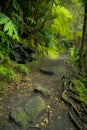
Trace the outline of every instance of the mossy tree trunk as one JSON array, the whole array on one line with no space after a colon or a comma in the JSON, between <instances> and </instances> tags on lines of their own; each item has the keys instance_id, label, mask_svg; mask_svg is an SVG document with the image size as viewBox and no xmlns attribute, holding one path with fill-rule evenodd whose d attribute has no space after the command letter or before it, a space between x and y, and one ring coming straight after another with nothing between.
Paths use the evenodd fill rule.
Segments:
<instances>
[{"instance_id":1,"label":"mossy tree trunk","mask_svg":"<svg viewBox=\"0 0 87 130\"><path fill-rule=\"evenodd\" d=\"M79 61L80 65L80 68L82 76L86 76L87 74L87 68L86 70L87 66L87 2L85 5L84 17L83 30L82 38L80 50L80 63Z\"/></svg>"}]
</instances>

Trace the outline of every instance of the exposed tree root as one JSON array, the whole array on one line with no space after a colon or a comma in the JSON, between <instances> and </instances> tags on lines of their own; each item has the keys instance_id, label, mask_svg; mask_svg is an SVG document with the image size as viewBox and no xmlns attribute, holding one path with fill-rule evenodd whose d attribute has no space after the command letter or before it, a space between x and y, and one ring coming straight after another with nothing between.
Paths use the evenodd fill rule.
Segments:
<instances>
[{"instance_id":1,"label":"exposed tree root","mask_svg":"<svg viewBox=\"0 0 87 130\"><path fill-rule=\"evenodd\" d=\"M73 100L72 100L68 97L67 97L65 93L66 93L66 90L65 90L62 95L63 100L64 100L71 105L71 108L72 106L80 117L80 113L74 103Z\"/></svg>"},{"instance_id":2,"label":"exposed tree root","mask_svg":"<svg viewBox=\"0 0 87 130\"><path fill-rule=\"evenodd\" d=\"M71 111L70 109L69 114L70 116L72 121L74 122L79 129L79 130L83 130L83 128L82 127L76 119L76 117L74 117L72 112Z\"/></svg>"},{"instance_id":3,"label":"exposed tree root","mask_svg":"<svg viewBox=\"0 0 87 130\"><path fill-rule=\"evenodd\" d=\"M87 110L86 106L82 103L82 106L86 114L87 114Z\"/></svg>"},{"instance_id":4,"label":"exposed tree root","mask_svg":"<svg viewBox=\"0 0 87 130\"><path fill-rule=\"evenodd\" d=\"M63 85L64 85L68 84L68 88L67 90L65 85L64 87L65 89L62 95L63 100L69 104L71 108L70 107L69 114L70 116L72 121L75 123L79 130L87 130L87 109L85 105L78 99L75 97L78 95L73 86L73 83L72 82L66 83L65 79L64 81L63 79Z\"/></svg>"}]
</instances>

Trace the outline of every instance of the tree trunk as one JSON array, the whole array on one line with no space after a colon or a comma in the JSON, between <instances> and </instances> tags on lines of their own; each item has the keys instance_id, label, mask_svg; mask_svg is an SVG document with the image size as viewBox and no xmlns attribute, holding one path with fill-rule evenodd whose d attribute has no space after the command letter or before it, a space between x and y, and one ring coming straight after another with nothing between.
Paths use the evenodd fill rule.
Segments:
<instances>
[{"instance_id":1,"label":"tree trunk","mask_svg":"<svg viewBox=\"0 0 87 130\"><path fill-rule=\"evenodd\" d=\"M79 64L80 62L80 67L81 73L84 77L85 76L87 75L86 69L87 65L86 67L87 63L87 51L86 53L87 49L87 4L85 4L85 8L84 17L83 30L82 38L80 50L80 60Z\"/></svg>"}]
</instances>

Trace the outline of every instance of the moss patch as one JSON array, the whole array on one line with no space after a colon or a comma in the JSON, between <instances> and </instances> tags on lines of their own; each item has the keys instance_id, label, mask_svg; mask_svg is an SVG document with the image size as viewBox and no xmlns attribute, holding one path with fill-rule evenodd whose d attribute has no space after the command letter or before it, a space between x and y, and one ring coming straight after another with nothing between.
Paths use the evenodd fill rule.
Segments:
<instances>
[{"instance_id":1,"label":"moss patch","mask_svg":"<svg viewBox=\"0 0 87 130\"><path fill-rule=\"evenodd\" d=\"M43 99L39 96L36 96L30 99L29 100L26 104L25 103L23 107L18 107L14 110L11 112L11 117L17 124L23 126L24 128L27 124L28 126L28 123L34 123L35 120L44 109L45 111L46 105Z\"/></svg>"},{"instance_id":2,"label":"moss patch","mask_svg":"<svg viewBox=\"0 0 87 130\"><path fill-rule=\"evenodd\" d=\"M74 80L73 82L75 86L77 93L78 91L79 96L76 98L78 98L84 103L87 105L87 89L82 82L78 80Z\"/></svg>"}]
</instances>

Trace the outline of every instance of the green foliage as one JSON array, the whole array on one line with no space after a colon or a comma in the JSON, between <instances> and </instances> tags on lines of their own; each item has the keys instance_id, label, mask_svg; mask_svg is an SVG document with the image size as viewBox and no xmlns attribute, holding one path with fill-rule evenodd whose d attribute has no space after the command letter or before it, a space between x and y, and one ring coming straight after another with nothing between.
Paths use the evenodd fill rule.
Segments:
<instances>
[{"instance_id":1,"label":"green foliage","mask_svg":"<svg viewBox=\"0 0 87 130\"><path fill-rule=\"evenodd\" d=\"M26 74L30 73L29 67L28 69L24 64L18 64L17 66L17 70Z\"/></svg>"},{"instance_id":2,"label":"green foliage","mask_svg":"<svg viewBox=\"0 0 87 130\"><path fill-rule=\"evenodd\" d=\"M77 0L73 2L74 3L70 5L69 9L71 13L73 18L71 23L71 27L70 27L73 35L73 39L77 39L79 37L77 36L82 37L82 33L83 23L83 15L84 17L83 13L84 15L84 10L81 2ZM79 14L79 15L78 16L78 14ZM75 42L75 44L76 44L76 43Z\"/></svg>"},{"instance_id":3,"label":"green foliage","mask_svg":"<svg viewBox=\"0 0 87 130\"><path fill-rule=\"evenodd\" d=\"M57 46L54 45L47 48L47 47L43 45L43 46L39 44L38 44L37 48L38 54L41 56L39 57L44 57L44 58L48 57L53 59L58 57L58 50Z\"/></svg>"},{"instance_id":4,"label":"green foliage","mask_svg":"<svg viewBox=\"0 0 87 130\"><path fill-rule=\"evenodd\" d=\"M30 17L26 17L27 22L30 22L31 24L35 23L34 24L36 23L34 19Z\"/></svg>"},{"instance_id":5,"label":"green foliage","mask_svg":"<svg viewBox=\"0 0 87 130\"><path fill-rule=\"evenodd\" d=\"M0 62L4 62L8 59L6 58L10 58L6 55L8 55L11 49L12 43L11 44L13 38L14 39L19 40L19 38L16 26L14 25L11 19L4 14L0 12L0 24L3 25L3 31L0 31Z\"/></svg>"},{"instance_id":6,"label":"green foliage","mask_svg":"<svg viewBox=\"0 0 87 130\"><path fill-rule=\"evenodd\" d=\"M54 1L56 5L57 4L59 3L59 0L56 0Z\"/></svg>"},{"instance_id":7,"label":"green foliage","mask_svg":"<svg viewBox=\"0 0 87 130\"><path fill-rule=\"evenodd\" d=\"M77 91L79 95L77 98L78 98L84 103L87 105L87 89L82 82L78 80L74 80L74 83Z\"/></svg>"},{"instance_id":8,"label":"green foliage","mask_svg":"<svg viewBox=\"0 0 87 130\"><path fill-rule=\"evenodd\" d=\"M0 74L4 76L7 74L7 69L5 67L1 66L0 67Z\"/></svg>"},{"instance_id":9,"label":"green foliage","mask_svg":"<svg viewBox=\"0 0 87 130\"><path fill-rule=\"evenodd\" d=\"M71 61L75 62L79 60L79 51L78 50L74 45L71 49L70 47L69 54L70 52L70 57Z\"/></svg>"},{"instance_id":10,"label":"green foliage","mask_svg":"<svg viewBox=\"0 0 87 130\"><path fill-rule=\"evenodd\" d=\"M47 49L44 45L40 45L40 43L38 43L37 48L36 46L37 52L39 55L47 55Z\"/></svg>"},{"instance_id":11,"label":"green foliage","mask_svg":"<svg viewBox=\"0 0 87 130\"><path fill-rule=\"evenodd\" d=\"M80 77L80 81L84 83L86 83L87 82L87 78L86 77L82 77L81 79Z\"/></svg>"},{"instance_id":12,"label":"green foliage","mask_svg":"<svg viewBox=\"0 0 87 130\"><path fill-rule=\"evenodd\" d=\"M14 68L18 68L19 70L19 71L27 73L28 71L28 69L22 65L18 66L16 65L18 64L13 64L10 59L8 55L8 54L10 51L10 47L12 46L11 41L11 39L17 39L15 40L19 41L19 38L16 25L15 25L11 19L9 17L2 13L0 13L0 24L3 25L3 31L0 31L0 40L1 38L0 45L0 61L2 64L0 66L0 80L5 81L18 81L20 78L19 73L18 75L17 69ZM15 10L17 10L16 8Z\"/></svg>"},{"instance_id":13,"label":"green foliage","mask_svg":"<svg viewBox=\"0 0 87 130\"><path fill-rule=\"evenodd\" d=\"M0 51L0 62L2 63L4 60L4 56Z\"/></svg>"},{"instance_id":14,"label":"green foliage","mask_svg":"<svg viewBox=\"0 0 87 130\"><path fill-rule=\"evenodd\" d=\"M58 51L57 47L58 41L54 33L53 31L52 33L52 30L49 25L48 26L44 26L44 27L40 33L38 33L39 39L38 38L38 43L36 48L38 53L41 55L43 55L47 57L47 56L51 58L56 58L58 55Z\"/></svg>"},{"instance_id":15,"label":"green foliage","mask_svg":"<svg viewBox=\"0 0 87 130\"><path fill-rule=\"evenodd\" d=\"M18 0L13 0L13 6L16 11L18 11L20 8L20 6L18 2L16 1Z\"/></svg>"},{"instance_id":16,"label":"green foliage","mask_svg":"<svg viewBox=\"0 0 87 130\"><path fill-rule=\"evenodd\" d=\"M8 70L7 68L7 73L6 77L8 81L14 81L18 82L20 79L20 75L13 70L15 69L10 68ZM8 77L7 78L7 76L8 76Z\"/></svg>"},{"instance_id":17,"label":"green foliage","mask_svg":"<svg viewBox=\"0 0 87 130\"><path fill-rule=\"evenodd\" d=\"M71 39L72 37L69 27L72 17L72 16L68 10L66 8L58 6L56 8L54 5L54 9L53 7L52 12L54 17L54 21L52 25L52 28L54 32L58 35L59 34L63 36L67 36L66 37Z\"/></svg>"},{"instance_id":18,"label":"green foliage","mask_svg":"<svg viewBox=\"0 0 87 130\"><path fill-rule=\"evenodd\" d=\"M23 73L28 74L30 71L26 66L22 64L18 64L15 62L11 61L9 57L8 56L6 57L5 58L3 62L0 66L0 81L6 82L10 81L8 82L12 81L17 82L19 81L21 76L20 73Z\"/></svg>"},{"instance_id":19,"label":"green foliage","mask_svg":"<svg viewBox=\"0 0 87 130\"><path fill-rule=\"evenodd\" d=\"M72 40L69 40L62 38L58 40L58 47L61 51L62 49L65 50L69 51L69 50L72 46Z\"/></svg>"},{"instance_id":20,"label":"green foliage","mask_svg":"<svg viewBox=\"0 0 87 130\"><path fill-rule=\"evenodd\" d=\"M42 31L42 39L44 43L45 41L45 46L47 47L51 47L55 45L56 45L57 41L56 42L56 38L54 34L49 26L45 26Z\"/></svg>"},{"instance_id":21,"label":"green foliage","mask_svg":"<svg viewBox=\"0 0 87 130\"><path fill-rule=\"evenodd\" d=\"M8 68L2 65L0 67L0 80L3 81L7 82L8 81L18 81L19 78L15 71L11 68Z\"/></svg>"},{"instance_id":22,"label":"green foliage","mask_svg":"<svg viewBox=\"0 0 87 130\"><path fill-rule=\"evenodd\" d=\"M11 41L9 39L2 30L1 32L0 30L0 41L1 39L0 44L0 51L3 55L10 52Z\"/></svg>"},{"instance_id":23,"label":"green foliage","mask_svg":"<svg viewBox=\"0 0 87 130\"><path fill-rule=\"evenodd\" d=\"M2 44L6 42L6 37L4 32L2 31L0 31L0 36L1 42Z\"/></svg>"},{"instance_id":24,"label":"green foliage","mask_svg":"<svg viewBox=\"0 0 87 130\"><path fill-rule=\"evenodd\" d=\"M52 59L58 58L58 50L56 46L51 47L53 48L49 48L47 49L48 55L47 56Z\"/></svg>"},{"instance_id":25,"label":"green foliage","mask_svg":"<svg viewBox=\"0 0 87 130\"><path fill-rule=\"evenodd\" d=\"M4 14L0 12L0 24L3 25L4 25L3 30L8 36L19 41L19 38L16 25L14 25L14 24L10 18Z\"/></svg>"},{"instance_id":26,"label":"green foliage","mask_svg":"<svg viewBox=\"0 0 87 130\"><path fill-rule=\"evenodd\" d=\"M17 29L17 32L20 28L20 23L22 20L17 12L16 11L12 13L12 18L13 16L12 20L14 24ZM19 38L18 37L18 39L19 39Z\"/></svg>"}]
</instances>

